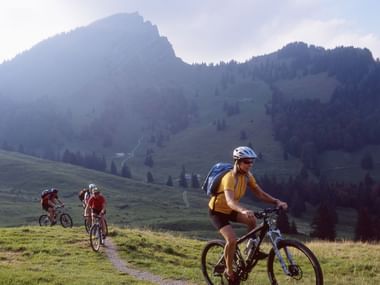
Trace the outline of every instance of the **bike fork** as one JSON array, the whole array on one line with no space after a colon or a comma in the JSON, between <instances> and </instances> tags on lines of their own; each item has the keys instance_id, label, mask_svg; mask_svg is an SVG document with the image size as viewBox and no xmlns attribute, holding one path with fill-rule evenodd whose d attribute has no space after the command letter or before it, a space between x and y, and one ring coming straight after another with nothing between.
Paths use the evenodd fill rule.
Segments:
<instances>
[{"instance_id":1,"label":"bike fork","mask_svg":"<svg viewBox=\"0 0 380 285\"><path fill-rule=\"evenodd\" d=\"M282 269L286 275L291 276L291 274L286 263L277 246L277 244L282 240L282 236L278 230L276 231L272 231L268 233L269 238L272 244L275 254L279 260L279 261L281 265ZM287 247L283 247L286 257L286 259L289 261L290 265L295 266L296 264L293 260L293 258Z\"/></svg>"}]
</instances>

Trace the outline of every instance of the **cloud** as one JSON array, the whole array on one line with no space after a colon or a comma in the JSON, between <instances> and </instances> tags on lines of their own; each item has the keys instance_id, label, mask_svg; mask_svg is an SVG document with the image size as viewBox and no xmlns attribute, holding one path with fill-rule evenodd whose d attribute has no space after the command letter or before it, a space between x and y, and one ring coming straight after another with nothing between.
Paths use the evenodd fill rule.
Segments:
<instances>
[{"instance_id":1,"label":"cloud","mask_svg":"<svg viewBox=\"0 0 380 285\"><path fill-rule=\"evenodd\" d=\"M278 50L289 42L300 41L328 48L345 45L369 48L376 57L380 57L380 40L376 23L379 17L373 12L379 4L371 0L364 0L359 3L352 0L246 0L196 0L188 1L168 0L162 1L136 0L35 0L29 3L22 0L6 1L0 12L0 33L2 41L0 48L0 60L23 50L48 37L80 26L84 26L98 19L117 13L125 13L138 12L147 20L158 26L161 35L166 36L171 43L177 55L187 62L214 62L234 60L244 61L254 56L265 54Z\"/></svg>"},{"instance_id":2,"label":"cloud","mask_svg":"<svg viewBox=\"0 0 380 285\"><path fill-rule=\"evenodd\" d=\"M178 56L189 62L198 61L212 62L227 61L233 59L240 61L244 61L254 56L270 53L279 49L290 42L300 41L328 48L334 48L338 46L351 46L371 49L375 58L380 56L380 37L374 33L367 32L347 15L331 12L327 16L326 9L331 8L326 1L313 1L287 0L289 1L269 1L264 4L256 1L241 1L239 6L224 2L220 7L207 6L192 18L190 17L189 22L183 28L181 24L171 27L165 27L169 40L172 42Z\"/></svg>"}]
</instances>

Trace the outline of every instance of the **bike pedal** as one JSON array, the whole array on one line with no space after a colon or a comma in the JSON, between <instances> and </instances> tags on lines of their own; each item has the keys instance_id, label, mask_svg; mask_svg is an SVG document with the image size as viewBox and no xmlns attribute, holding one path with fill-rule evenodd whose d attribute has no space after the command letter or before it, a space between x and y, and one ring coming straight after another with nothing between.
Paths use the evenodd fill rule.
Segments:
<instances>
[{"instance_id":1,"label":"bike pedal","mask_svg":"<svg viewBox=\"0 0 380 285\"><path fill-rule=\"evenodd\" d=\"M215 266L214 271L216 273L220 273L218 274L224 273L225 269L225 265L223 264L219 264Z\"/></svg>"},{"instance_id":2,"label":"bike pedal","mask_svg":"<svg viewBox=\"0 0 380 285\"><path fill-rule=\"evenodd\" d=\"M267 258L268 256L268 254L260 251L259 250L256 254L255 252L254 259L258 260L262 260Z\"/></svg>"}]
</instances>

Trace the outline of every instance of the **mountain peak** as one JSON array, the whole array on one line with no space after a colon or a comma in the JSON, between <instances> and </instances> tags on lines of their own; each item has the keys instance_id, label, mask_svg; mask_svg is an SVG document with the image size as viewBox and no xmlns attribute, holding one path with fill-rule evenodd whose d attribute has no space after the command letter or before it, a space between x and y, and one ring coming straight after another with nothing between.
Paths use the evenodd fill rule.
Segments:
<instances>
[{"instance_id":1,"label":"mountain peak","mask_svg":"<svg viewBox=\"0 0 380 285\"><path fill-rule=\"evenodd\" d=\"M106 79L111 73L114 78L132 78L138 70L146 73L149 65L150 77L162 76L160 70L183 64L181 60L175 56L174 50L166 37L160 36L157 27L137 13L124 13L114 15L95 21L87 26L78 28L67 33L62 33L41 42L29 50L24 52L5 64L0 64L0 93L7 94L15 98L33 99L46 94L50 96L59 96L76 93L84 88L84 85ZM24 82L19 85L15 82Z\"/></svg>"},{"instance_id":2,"label":"mountain peak","mask_svg":"<svg viewBox=\"0 0 380 285\"><path fill-rule=\"evenodd\" d=\"M149 31L153 34L159 36L158 28L149 21L145 21L143 17L137 12L132 13L120 13L116 14L97 20L89 25L88 27L99 29L109 29L113 31L117 30L121 30L125 32L132 32L136 33L141 32L145 32Z\"/></svg>"}]
</instances>

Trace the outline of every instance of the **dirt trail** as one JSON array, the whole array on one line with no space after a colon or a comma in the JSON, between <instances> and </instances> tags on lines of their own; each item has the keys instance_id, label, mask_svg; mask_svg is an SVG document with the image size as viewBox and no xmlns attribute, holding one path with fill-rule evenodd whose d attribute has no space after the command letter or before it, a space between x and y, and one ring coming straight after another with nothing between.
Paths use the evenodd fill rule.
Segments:
<instances>
[{"instance_id":1,"label":"dirt trail","mask_svg":"<svg viewBox=\"0 0 380 285\"><path fill-rule=\"evenodd\" d=\"M129 267L127 263L120 259L118 255L116 246L108 236L105 243L105 252L107 256L110 260L113 265L120 271L127 274L132 276L140 280L151 282L155 284L164 285L196 285L187 281L177 280L163 279L162 277L155 275L149 272L142 271L135 269Z\"/></svg>"}]
</instances>

